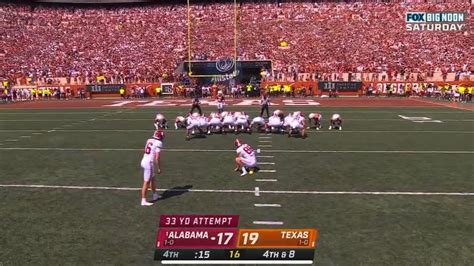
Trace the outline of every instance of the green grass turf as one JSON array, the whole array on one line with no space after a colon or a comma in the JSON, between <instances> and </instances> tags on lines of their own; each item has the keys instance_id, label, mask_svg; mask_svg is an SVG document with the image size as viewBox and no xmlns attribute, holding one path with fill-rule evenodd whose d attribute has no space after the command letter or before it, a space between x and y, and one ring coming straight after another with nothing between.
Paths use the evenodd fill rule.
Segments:
<instances>
[{"instance_id":1,"label":"green grass turf","mask_svg":"<svg viewBox=\"0 0 474 266\"><path fill-rule=\"evenodd\" d=\"M318 228L320 232L315 265L467 265L474 260L474 217L472 196L462 197L447 196L317 195L263 194L257 198L251 193L211 193L195 192L177 193L149 208L139 206L139 191L101 191L54 189L0 188L0 230L0 264L131 264L144 265L159 264L152 261L154 237L159 216L166 213L241 214L241 228L274 227L252 225L253 220L283 221L286 228ZM274 155L259 161L273 161L276 165L261 165L262 169L276 169L277 173L259 173L253 176L239 177L233 170L233 134L184 141L184 131L166 131L165 147L174 151L163 151L163 174L156 178L160 188L226 189L253 190L257 185L261 190L296 191L401 191L424 192L474 192L473 172L474 131L473 112L441 108L280 108L286 110L320 111L325 119L323 132L311 132L308 139L289 139L283 135L272 135L272 147L262 147L262 155ZM17 110L0 110L0 184L32 184L88 186L139 187L143 179L139 164L144 143L153 131L152 120L156 112L163 112L170 120L188 110L183 108L151 109ZM326 127L328 116L338 111L345 120L343 132L329 132ZM415 123L400 119L398 115L423 116L447 121L440 123ZM397 153L287 153L286 151L402 151ZM459 154L410 154L403 151L463 151ZM238 136L257 148L259 134ZM278 203L282 208L256 208L253 203ZM278 182L256 182L254 178L276 178ZM254 116L257 108L241 107L230 110L244 109ZM49 148L71 148L67 151L53 150ZM200 152L181 151L181 149L192 149ZM19 142L5 142L16 137ZM21 147L25 150L6 150ZM25 135L31 138L18 138Z\"/></svg>"}]
</instances>

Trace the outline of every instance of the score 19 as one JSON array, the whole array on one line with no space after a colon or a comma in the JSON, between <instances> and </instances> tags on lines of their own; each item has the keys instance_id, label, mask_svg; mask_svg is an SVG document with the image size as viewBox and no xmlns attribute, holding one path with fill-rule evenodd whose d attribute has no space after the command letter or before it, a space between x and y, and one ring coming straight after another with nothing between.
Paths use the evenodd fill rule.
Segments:
<instances>
[{"instance_id":1,"label":"score 19","mask_svg":"<svg viewBox=\"0 0 474 266\"><path fill-rule=\"evenodd\" d=\"M242 244L245 245L255 245L257 242L259 238L259 233L257 232L247 232L242 234L243 240Z\"/></svg>"}]
</instances>

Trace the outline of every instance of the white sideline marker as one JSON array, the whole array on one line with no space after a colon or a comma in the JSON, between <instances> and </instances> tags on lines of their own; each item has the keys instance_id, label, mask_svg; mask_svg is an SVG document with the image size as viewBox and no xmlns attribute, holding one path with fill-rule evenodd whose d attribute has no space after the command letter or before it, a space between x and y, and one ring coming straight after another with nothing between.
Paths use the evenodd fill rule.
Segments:
<instances>
[{"instance_id":1,"label":"white sideline marker","mask_svg":"<svg viewBox=\"0 0 474 266\"><path fill-rule=\"evenodd\" d=\"M275 163L273 162L260 162L257 164L264 165L275 165Z\"/></svg>"},{"instance_id":2,"label":"white sideline marker","mask_svg":"<svg viewBox=\"0 0 474 266\"><path fill-rule=\"evenodd\" d=\"M255 192L254 190L255 196L259 197L260 195L260 191L259 187L255 187Z\"/></svg>"},{"instance_id":3,"label":"white sideline marker","mask_svg":"<svg viewBox=\"0 0 474 266\"><path fill-rule=\"evenodd\" d=\"M260 136L257 138L264 139L271 139L271 137L265 136Z\"/></svg>"},{"instance_id":4,"label":"white sideline marker","mask_svg":"<svg viewBox=\"0 0 474 266\"><path fill-rule=\"evenodd\" d=\"M20 136L20 138L31 138L31 136Z\"/></svg>"},{"instance_id":5,"label":"white sideline marker","mask_svg":"<svg viewBox=\"0 0 474 266\"><path fill-rule=\"evenodd\" d=\"M264 143L272 143L272 141L264 141L260 140L257 142Z\"/></svg>"},{"instance_id":6,"label":"white sideline marker","mask_svg":"<svg viewBox=\"0 0 474 266\"><path fill-rule=\"evenodd\" d=\"M53 129L51 130L46 131L49 133L56 131L55 129Z\"/></svg>"},{"instance_id":7,"label":"white sideline marker","mask_svg":"<svg viewBox=\"0 0 474 266\"><path fill-rule=\"evenodd\" d=\"M260 225L283 225L283 222L281 221L253 221L253 224Z\"/></svg>"},{"instance_id":8,"label":"white sideline marker","mask_svg":"<svg viewBox=\"0 0 474 266\"><path fill-rule=\"evenodd\" d=\"M281 205L279 204L254 204L255 207L281 207Z\"/></svg>"},{"instance_id":9,"label":"white sideline marker","mask_svg":"<svg viewBox=\"0 0 474 266\"><path fill-rule=\"evenodd\" d=\"M257 158L274 158L274 156L261 155L257 155Z\"/></svg>"},{"instance_id":10,"label":"white sideline marker","mask_svg":"<svg viewBox=\"0 0 474 266\"><path fill-rule=\"evenodd\" d=\"M275 179L255 179L255 181L260 182L276 182L279 180Z\"/></svg>"},{"instance_id":11,"label":"white sideline marker","mask_svg":"<svg viewBox=\"0 0 474 266\"><path fill-rule=\"evenodd\" d=\"M256 146L261 147L272 147L272 145L263 145L259 144Z\"/></svg>"},{"instance_id":12,"label":"white sideline marker","mask_svg":"<svg viewBox=\"0 0 474 266\"><path fill-rule=\"evenodd\" d=\"M43 133L39 132L33 132L32 135L40 135Z\"/></svg>"},{"instance_id":13,"label":"white sideline marker","mask_svg":"<svg viewBox=\"0 0 474 266\"><path fill-rule=\"evenodd\" d=\"M15 142L19 140L16 139L8 139L4 141L11 142Z\"/></svg>"}]
</instances>

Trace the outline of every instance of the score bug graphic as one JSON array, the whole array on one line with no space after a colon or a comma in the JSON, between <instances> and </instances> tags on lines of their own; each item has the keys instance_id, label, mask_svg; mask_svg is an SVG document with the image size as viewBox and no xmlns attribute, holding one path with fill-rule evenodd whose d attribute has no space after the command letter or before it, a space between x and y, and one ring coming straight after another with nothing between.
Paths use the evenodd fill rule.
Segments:
<instances>
[{"instance_id":1,"label":"score bug graphic","mask_svg":"<svg viewBox=\"0 0 474 266\"><path fill-rule=\"evenodd\" d=\"M308 248L314 248L317 236L317 231L313 229L246 229L239 229L239 240L237 246L240 248Z\"/></svg>"}]
</instances>

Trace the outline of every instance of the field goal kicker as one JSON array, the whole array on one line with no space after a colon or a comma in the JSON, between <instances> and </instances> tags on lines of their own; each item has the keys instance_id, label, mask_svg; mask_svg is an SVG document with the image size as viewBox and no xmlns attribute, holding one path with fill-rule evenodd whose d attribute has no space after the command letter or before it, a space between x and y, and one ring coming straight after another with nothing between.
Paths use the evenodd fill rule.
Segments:
<instances>
[{"instance_id":1,"label":"field goal kicker","mask_svg":"<svg viewBox=\"0 0 474 266\"><path fill-rule=\"evenodd\" d=\"M220 57L215 60L193 60L192 55L192 15L191 0L187 0L187 20L188 34L187 38L188 54L188 58L187 62L184 62L185 67L187 64L187 73L189 77L196 78L205 78L228 77L234 77L238 75L237 66L237 51L238 29L238 9L237 0L234 0L233 3L234 19L233 20L234 24L233 31L234 35L233 42L233 52L232 56L228 56ZM197 66L201 65L204 64L209 68L210 64L214 64L212 73L206 73L202 74L202 68L200 72ZM195 71L192 70L194 66Z\"/></svg>"}]
</instances>

